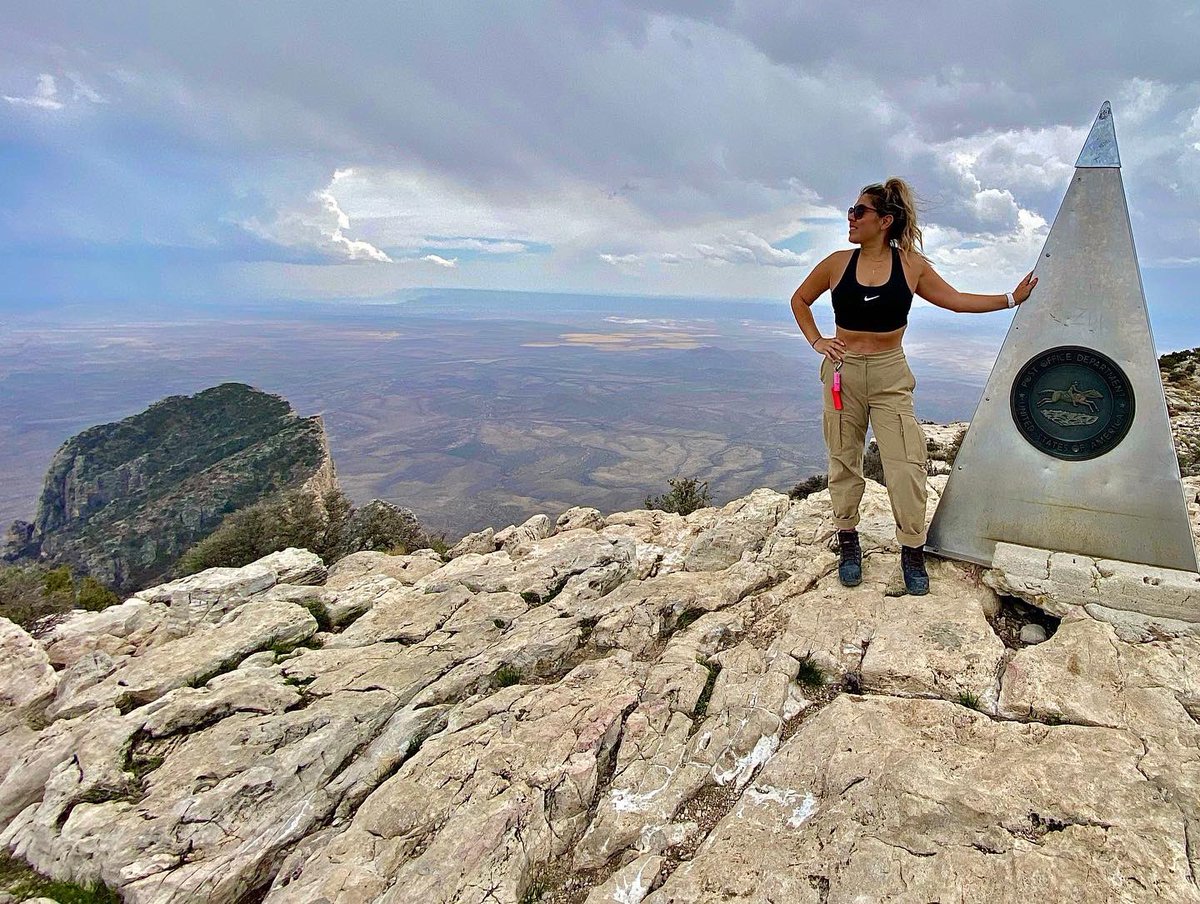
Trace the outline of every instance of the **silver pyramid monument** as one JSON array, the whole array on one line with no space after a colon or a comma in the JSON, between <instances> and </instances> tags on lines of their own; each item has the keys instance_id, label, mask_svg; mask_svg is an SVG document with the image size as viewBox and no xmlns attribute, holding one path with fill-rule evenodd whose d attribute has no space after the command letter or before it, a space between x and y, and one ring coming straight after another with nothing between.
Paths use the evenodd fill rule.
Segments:
<instances>
[{"instance_id":1,"label":"silver pyramid monument","mask_svg":"<svg viewBox=\"0 0 1200 904\"><path fill-rule=\"evenodd\" d=\"M1197 563L1129 219L1110 104L1104 102L1076 163L1075 172L1034 270L1039 282L1029 299L1018 308L965 437L930 528L928 549L947 557L990 565L998 542L1197 572Z\"/></svg>"}]
</instances>

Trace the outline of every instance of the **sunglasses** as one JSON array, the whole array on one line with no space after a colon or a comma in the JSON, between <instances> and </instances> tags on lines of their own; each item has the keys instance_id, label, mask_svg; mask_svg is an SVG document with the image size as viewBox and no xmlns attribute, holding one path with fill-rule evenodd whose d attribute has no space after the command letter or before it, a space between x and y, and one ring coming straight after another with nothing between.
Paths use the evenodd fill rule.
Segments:
<instances>
[{"instance_id":1,"label":"sunglasses","mask_svg":"<svg viewBox=\"0 0 1200 904\"><path fill-rule=\"evenodd\" d=\"M873 207L869 207L863 204L857 204L847 209L848 217L853 220L858 220L863 218L868 211L873 211L879 214L879 210Z\"/></svg>"}]
</instances>

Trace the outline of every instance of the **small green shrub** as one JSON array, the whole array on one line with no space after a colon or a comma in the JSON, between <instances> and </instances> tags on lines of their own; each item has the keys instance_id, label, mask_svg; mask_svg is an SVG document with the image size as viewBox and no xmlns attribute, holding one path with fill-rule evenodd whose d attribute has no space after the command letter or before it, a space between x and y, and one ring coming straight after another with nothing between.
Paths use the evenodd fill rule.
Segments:
<instances>
[{"instance_id":1,"label":"small green shrub","mask_svg":"<svg viewBox=\"0 0 1200 904\"><path fill-rule=\"evenodd\" d=\"M981 708L981 701L979 697L974 691L964 690L958 694L957 701L960 705L971 709L978 710Z\"/></svg>"},{"instance_id":2,"label":"small green shrub","mask_svg":"<svg viewBox=\"0 0 1200 904\"><path fill-rule=\"evenodd\" d=\"M436 535L426 535L424 541L424 547L432 549L445 560L448 555L451 546L448 542L444 533Z\"/></svg>"},{"instance_id":3,"label":"small green shrub","mask_svg":"<svg viewBox=\"0 0 1200 904\"><path fill-rule=\"evenodd\" d=\"M588 643L596 625L599 621L599 617L585 617L580 620L579 625L580 636L579 640L580 646Z\"/></svg>"},{"instance_id":4,"label":"small green shrub","mask_svg":"<svg viewBox=\"0 0 1200 904\"><path fill-rule=\"evenodd\" d=\"M74 583L70 567L63 565L46 572L43 581L43 587L47 593L68 592L74 592Z\"/></svg>"},{"instance_id":5,"label":"small green shrub","mask_svg":"<svg viewBox=\"0 0 1200 904\"><path fill-rule=\"evenodd\" d=\"M50 879L39 874L22 862L4 853L0 853L0 892L5 892L21 900L42 896L63 904L122 904L116 892L97 882L87 886Z\"/></svg>"},{"instance_id":6,"label":"small green shrub","mask_svg":"<svg viewBox=\"0 0 1200 904\"><path fill-rule=\"evenodd\" d=\"M706 715L716 681L722 669L720 663L701 661L708 671L708 675L705 684L693 710L693 719L694 727L698 726L700 722Z\"/></svg>"},{"instance_id":7,"label":"small green shrub","mask_svg":"<svg viewBox=\"0 0 1200 904\"><path fill-rule=\"evenodd\" d=\"M520 899L520 904L539 904L550 889L541 881L535 880L525 892Z\"/></svg>"},{"instance_id":8,"label":"small green shrub","mask_svg":"<svg viewBox=\"0 0 1200 904\"><path fill-rule=\"evenodd\" d=\"M319 496L300 490L294 490L230 513L215 531L189 549L180 560L179 571L188 575L212 567L240 567L271 553L290 547L304 548L314 552L329 564L353 552L377 550L400 554L429 545L429 540L412 512L376 499L356 510L346 496L337 490Z\"/></svg>"},{"instance_id":9,"label":"small green shrub","mask_svg":"<svg viewBox=\"0 0 1200 904\"><path fill-rule=\"evenodd\" d=\"M828 486L828 478L826 474L822 473L812 475L799 483L797 483L789 492L789 498L796 500L802 500L815 493L825 490Z\"/></svg>"},{"instance_id":10,"label":"small green shrub","mask_svg":"<svg viewBox=\"0 0 1200 904\"><path fill-rule=\"evenodd\" d=\"M1183 350L1167 353L1163 355L1159 358L1159 364L1161 369L1171 371L1180 369L1200 358L1200 347L1188 350Z\"/></svg>"},{"instance_id":11,"label":"small green shrub","mask_svg":"<svg viewBox=\"0 0 1200 904\"><path fill-rule=\"evenodd\" d=\"M964 430L955 437L947 447L943 455L944 459L948 465L953 466L956 457L960 450L967 431Z\"/></svg>"},{"instance_id":12,"label":"small green shrub","mask_svg":"<svg viewBox=\"0 0 1200 904\"><path fill-rule=\"evenodd\" d=\"M807 687L818 688L825 686L827 679L827 674L825 669L815 661L810 653L800 660L797 681Z\"/></svg>"},{"instance_id":13,"label":"small green shrub","mask_svg":"<svg viewBox=\"0 0 1200 904\"><path fill-rule=\"evenodd\" d=\"M119 603L120 599L118 595L96 579L90 576L85 576L80 583L76 598L76 604L79 608L91 611L98 611Z\"/></svg>"},{"instance_id":14,"label":"small green shrub","mask_svg":"<svg viewBox=\"0 0 1200 904\"><path fill-rule=\"evenodd\" d=\"M59 569L49 572L41 565L20 566L0 566L0 614L28 631L42 618L67 612L75 606L75 596L72 584L64 586L60 575L64 570L69 580L70 569ZM56 575L48 580L48 574Z\"/></svg>"},{"instance_id":15,"label":"small green shrub","mask_svg":"<svg viewBox=\"0 0 1200 904\"><path fill-rule=\"evenodd\" d=\"M701 482L694 478L672 478L667 481L672 489L669 493L655 497L647 496L644 504L647 509L655 510L686 515L712 504L707 482Z\"/></svg>"},{"instance_id":16,"label":"small green shrub","mask_svg":"<svg viewBox=\"0 0 1200 904\"><path fill-rule=\"evenodd\" d=\"M876 444L872 443L865 451L863 459L863 474L865 478L873 480L885 486L886 482L881 456Z\"/></svg>"},{"instance_id":17,"label":"small green shrub","mask_svg":"<svg viewBox=\"0 0 1200 904\"><path fill-rule=\"evenodd\" d=\"M507 664L498 669L492 676L493 682L497 688L502 688L514 685L520 683L522 677L520 671Z\"/></svg>"},{"instance_id":18,"label":"small green shrub","mask_svg":"<svg viewBox=\"0 0 1200 904\"><path fill-rule=\"evenodd\" d=\"M357 509L350 509L348 500L340 510L330 513L333 519L344 519L344 526L340 529L335 548L327 550L330 558L335 559L354 552L373 550L393 550L398 548L410 552L425 545L425 534L412 512L381 500L376 499Z\"/></svg>"}]
</instances>

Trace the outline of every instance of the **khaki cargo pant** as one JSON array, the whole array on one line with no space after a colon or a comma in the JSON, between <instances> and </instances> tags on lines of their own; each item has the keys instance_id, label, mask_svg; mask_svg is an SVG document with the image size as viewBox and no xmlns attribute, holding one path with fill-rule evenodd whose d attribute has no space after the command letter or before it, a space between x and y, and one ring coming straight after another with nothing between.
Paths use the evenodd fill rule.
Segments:
<instances>
[{"instance_id":1,"label":"khaki cargo pant","mask_svg":"<svg viewBox=\"0 0 1200 904\"><path fill-rule=\"evenodd\" d=\"M899 543L909 546L922 546L926 541L927 453L925 438L914 413L912 396L916 382L901 348L868 355L845 354L841 371L842 411L834 409L831 393L834 365L827 358L822 361L820 373L824 389L823 431L829 454L828 478L836 529L853 530L859 522L859 508L865 485L862 469L866 432L869 420L879 447Z\"/></svg>"}]
</instances>

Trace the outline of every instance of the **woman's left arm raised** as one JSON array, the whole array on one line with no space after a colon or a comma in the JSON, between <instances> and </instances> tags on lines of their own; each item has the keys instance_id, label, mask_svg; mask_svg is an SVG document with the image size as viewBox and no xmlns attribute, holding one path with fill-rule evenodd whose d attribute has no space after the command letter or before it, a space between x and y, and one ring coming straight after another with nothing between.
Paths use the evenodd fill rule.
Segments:
<instances>
[{"instance_id":1,"label":"woman's left arm raised","mask_svg":"<svg viewBox=\"0 0 1200 904\"><path fill-rule=\"evenodd\" d=\"M934 269L928 261L922 261L921 270L915 290L918 295L935 305L952 311L966 313L979 313L1002 310L1008 307L1008 300L1006 294L989 295L962 293L947 283ZM1014 303L1019 305L1027 299L1039 280L1030 271L1011 293Z\"/></svg>"}]
</instances>

